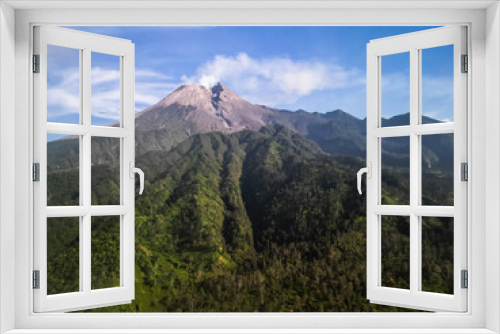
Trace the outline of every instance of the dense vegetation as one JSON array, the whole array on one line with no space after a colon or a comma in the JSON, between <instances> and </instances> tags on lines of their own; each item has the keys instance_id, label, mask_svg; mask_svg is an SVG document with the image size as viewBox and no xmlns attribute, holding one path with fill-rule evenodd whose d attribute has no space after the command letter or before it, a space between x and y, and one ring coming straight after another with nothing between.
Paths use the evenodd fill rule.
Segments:
<instances>
[{"instance_id":1,"label":"dense vegetation","mask_svg":"<svg viewBox=\"0 0 500 334\"><path fill-rule=\"evenodd\" d=\"M94 310L104 312L326 312L402 311L406 310L372 304L365 298L366 252L366 221L364 196L357 195L355 174L365 161L354 157L335 157L324 153L317 145L282 126L267 126L258 131L243 131L232 134L212 133L192 136L171 150L148 151L137 157L137 165L143 167L147 177L144 195L136 197L136 296L131 304ZM423 286L426 291L453 293L453 223L445 219L427 218L423 223ZM49 224L49 293L58 293L79 290L74 278L78 276L78 231L74 224ZM409 288L409 223L404 217L385 217L382 224L383 282L385 286ZM119 232L113 224L103 221L92 228L93 248L92 286L96 288L116 286L119 278L119 258L102 254L119 254ZM114 201L118 182L116 178L118 167L109 153L108 158L96 157L92 169L93 202L106 203ZM51 160L53 167L50 177L58 192L58 204L74 201L75 191L67 186L69 180L78 180L78 171L60 155L54 154ZM408 157L401 156L383 173L384 195L390 202L407 196L409 187L407 175L401 166ZM426 195L430 202L445 198L450 191L448 182L442 181L442 190ZM450 178L446 172L429 174L424 183ZM102 138L94 144L112 152L113 145ZM73 150L78 147L67 140L65 145Z\"/></svg>"}]
</instances>

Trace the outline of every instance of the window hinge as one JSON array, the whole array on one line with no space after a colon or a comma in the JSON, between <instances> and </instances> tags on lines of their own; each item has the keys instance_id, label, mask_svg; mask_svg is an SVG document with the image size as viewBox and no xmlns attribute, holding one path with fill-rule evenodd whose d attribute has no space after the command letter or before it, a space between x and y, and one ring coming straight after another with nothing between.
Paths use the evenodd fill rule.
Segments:
<instances>
[{"instance_id":1,"label":"window hinge","mask_svg":"<svg viewBox=\"0 0 500 334\"><path fill-rule=\"evenodd\" d=\"M461 288L463 289L467 289L468 287L468 271L466 270L461 270Z\"/></svg>"},{"instance_id":2,"label":"window hinge","mask_svg":"<svg viewBox=\"0 0 500 334\"><path fill-rule=\"evenodd\" d=\"M461 57L461 73L468 73L468 55L462 54Z\"/></svg>"},{"instance_id":3,"label":"window hinge","mask_svg":"<svg viewBox=\"0 0 500 334\"><path fill-rule=\"evenodd\" d=\"M33 73L39 73L40 71L40 55L36 54L34 54L33 57Z\"/></svg>"},{"instance_id":4,"label":"window hinge","mask_svg":"<svg viewBox=\"0 0 500 334\"><path fill-rule=\"evenodd\" d=\"M40 289L40 271L38 270L34 270L32 276L33 283L32 284L33 289Z\"/></svg>"},{"instance_id":5,"label":"window hinge","mask_svg":"<svg viewBox=\"0 0 500 334\"><path fill-rule=\"evenodd\" d=\"M468 181L468 164L466 163L461 163L461 181Z\"/></svg>"},{"instance_id":6,"label":"window hinge","mask_svg":"<svg viewBox=\"0 0 500 334\"><path fill-rule=\"evenodd\" d=\"M34 182L39 182L40 180L40 164L38 163L34 163L32 173L33 173L32 178Z\"/></svg>"}]
</instances>

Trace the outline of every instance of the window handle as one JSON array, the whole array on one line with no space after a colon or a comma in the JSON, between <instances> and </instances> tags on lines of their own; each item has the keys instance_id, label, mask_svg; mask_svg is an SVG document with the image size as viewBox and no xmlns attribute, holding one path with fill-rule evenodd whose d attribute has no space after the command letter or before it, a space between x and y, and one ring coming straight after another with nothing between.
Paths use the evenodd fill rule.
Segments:
<instances>
[{"instance_id":1,"label":"window handle","mask_svg":"<svg viewBox=\"0 0 500 334\"><path fill-rule=\"evenodd\" d=\"M360 195L362 194L361 186L361 182L362 174L367 173L367 178L371 178L371 162L369 162L368 161L367 166L368 167L362 168L357 172L357 188Z\"/></svg>"},{"instance_id":2,"label":"window handle","mask_svg":"<svg viewBox=\"0 0 500 334\"><path fill-rule=\"evenodd\" d=\"M132 162L129 163L130 177L132 179L134 179L135 175L135 174L139 174L140 180L140 188L139 195L142 195L144 188L144 173L140 168L134 167L134 163Z\"/></svg>"}]
</instances>

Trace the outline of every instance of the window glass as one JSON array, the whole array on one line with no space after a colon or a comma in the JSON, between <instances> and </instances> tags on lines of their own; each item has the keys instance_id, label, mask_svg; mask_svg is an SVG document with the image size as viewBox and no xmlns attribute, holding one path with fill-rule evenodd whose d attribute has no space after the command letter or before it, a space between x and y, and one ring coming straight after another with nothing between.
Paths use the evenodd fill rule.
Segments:
<instances>
[{"instance_id":1,"label":"window glass","mask_svg":"<svg viewBox=\"0 0 500 334\"><path fill-rule=\"evenodd\" d=\"M385 287L390 287L404 289L410 289L410 221L409 217L397 216L381 216L381 231L382 239L381 243L382 255L382 264L381 285Z\"/></svg>"},{"instance_id":2,"label":"window glass","mask_svg":"<svg viewBox=\"0 0 500 334\"><path fill-rule=\"evenodd\" d=\"M47 121L51 122L61 123L80 124L80 50L59 46L51 45L47 45Z\"/></svg>"},{"instance_id":3,"label":"window glass","mask_svg":"<svg viewBox=\"0 0 500 334\"><path fill-rule=\"evenodd\" d=\"M80 228L80 217L69 217L65 218L47 218L47 295L75 292L79 291L79 276Z\"/></svg>"},{"instance_id":4,"label":"window glass","mask_svg":"<svg viewBox=\"0 0 500 334\"><path fill-rule=\"evenodd\" d=\"M92 286L93 290L120 286L120 241L121 229L120 216L101 216L97 217L92 217Z\"/></svg>"},{"instance_id":5,"label":"window glass","mask_svg":"<svg viewBox=\"0 0 500 334\"><path fill-rule=\"evenodd\" d=\"M427 124L443 122L453 122L454 118L454 45L435 47L421 50L421 76L422 80L421 111L422 115L421 120L421 124Z\"/></svg>"},{"instance_id":6,"label":"window glass","mask_svg":"<svg viewBox=\"0 0 500 334\"><path fill-rule=\"evenodd\" d=\"M382 161L381 176L382 181L381 198L381 203L385 205L410 205L410 198L410 139L407 135L406 137L401 137L381 138Z\"/></svg>"},{"instance_id":7,"label":"window glass","mask_svg":"<svg viewBox=\"0 0 500 334\"><path fill-rule=\"evenodd\" d=\"M381 126L384 127L402 126L411 124L409 115L410 109L410 52L405 52L396 54L381 56L381 97Z\"/></svg>"},{"instance_id":8,"label":"window glass","mask_svg":"<svg viewBox=\"0 0 500 334\"><path fill-rule=\"evenodd\" d=\"M422 205L447 206L454 206L454 134L437 134L435 135L424 135L421 137L422 149L421 157L422 161Z\"/></svg>"},{"instance_id":9,"label":"window glass","mask_svg":"<svg viewBox=\"0 0 500 334\"><path fill-rule=\"evenodd\" d=\"M120 126L120 105L121 89L120 78L121 74L120 69L120 57L96 52L92 52L91 59L91 90L92 94L91 99L91 125L108 125L112 124Z\"/></svg>"},{"instance_id":10,"label":"window glass","mask_svg":"<svg viewBox=\"0 0 500 334\"><path fill-rule=\"evenodd\" d=\"M91 137L91 159L92 163L91 174L91 188L92 194L91 205L120 205L121 192L120 189L120 177L121 173L120 160L121 141L120 138L98 137Z\"/></svg>"},{"instance_id":11,"label":"window glass","mask_svg":"<svg viewBox=\"0 0 500 334\"><path fill-rule=\"evenodd\" d=\"M454 264L454 241L454 222L453 218L443 217L422 217L422 290L424 291L449 294L453 294L454 290L453 286L454 282Z\"/></svg>"},{"instance_id":12,"label":"window glass","mask_svg":"<svg viewBox=\"0 0 500 334\"><path fill-rule=\"evenodd\" d=\"M73 136L54 134L47 134L47 206L76 206L80 205L80 136Z\"/></svg>"}]
</instances>

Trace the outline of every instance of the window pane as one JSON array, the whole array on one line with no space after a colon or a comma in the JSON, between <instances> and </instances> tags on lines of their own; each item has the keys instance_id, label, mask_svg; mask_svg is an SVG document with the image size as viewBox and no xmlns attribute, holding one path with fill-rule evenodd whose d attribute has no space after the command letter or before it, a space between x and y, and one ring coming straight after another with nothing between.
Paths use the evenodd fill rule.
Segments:
<instances>
[{"instance_id":1,"label":"window pane","mask_svg":"<svg viewBox=\"0 0 500 334\"><path fill-rule=\"evenodd\" d=\"M410 189L409 178L410 158L409 160L410 148L410 141L408 136L403 137L381 138L382 164L382 169L381 167L382 176L381 203L385 205L409 205L409 195Z\"/></svg>"},{"instance_id":2,"label":"window pane","mask_svg":"<svg viewBox=\"0 0 500 334\"><path fill-rule=\"evenodd\" d=\"M422 290L430 292L453 294L453 287L454 281L453 277L454 247L454 222L453 218L445 217L422 217Z\"/></svg>"},{"instance_id":3,"label":"window pane","mask_svg":"<svg viewBox=\"0 0 500 334\"><path fill-rule=\"evenodd\" d=\"M120 224L121 216L104 216L102 217L92 217L92 244L91 248L92 254L91 258L92 260L92 289L100 289L120 286Z\"/></svg>"},{"instance_id":4,"label":"window pane","mask_svg":"<svg viewBox=\"0 0 500 334\"><path fill-rule=\"evenodd\" d=\"M382 286L405 289L410 289L410 221L409 217L399 216L382 216L381 220L382 231L381 236L382 242L382 273L381 278Z\"/></svg>"},{"instance_id":5,"label":"window pane","mask_svg":"<svg viewBox=\"0 0 500 334\"><path fill-rule=\"evenodd\" d=\"M80 138L77 136L72 136L56 134L47 134L47 206L61 206L80 205L79 187L80 179L80 169L79 165L80 159Z\"/></svg>"},{"instance_id":6,"label":"window pane","mask_svg":"<svg viewBox=\"0 0 500 334\"><path fill-rule=\"evenodd\" d=\"M433 48L425 49L421 50L422 88L422 124L441 122L453 122L454 118L454 45L449 45Z\"/></svg>"},{"instance_id":7,"label":"window pane","mask_svg":"<svg viewBox=\"0 0 500 334\"><path fill-rule=\"evenodd\" d=\"M61 123L80 124L80 52L81 50L51 45L47 45L47 121Z\"/></svg>"},{"instance_id":8,"label":"window pane","mask_svg":"<svg viewBox=\"0 0 500 334\"><path fill-rule=\"evenodd\" d=\"M121 138L91 137L91 158L92 162L91 175L92 182L91 187L92 196L91 201L91 205L120 205L120 146Z\"/></svg>"},{"instance_id":9,"label":"window pane","mask_svg":"<svg viewBox=\"0 0 500 334\"><path fill-rule=\"evenodd\" d=\"M120 62L120 57L112 55L102 54L103 53L92 52L91 59L91 110L91 125L103 125L120 124Z\"/></svg>"},{"instance_id":10,"label":"window pane","mask_svg":"<svg viewBox=\"0 0 500 334\"><path fill-rule=\"evenodd\" d=\"M410 90L409 86L410 82L410 55L408 51L403 53L381 56L381 117L382 115L381 123L382 127L387 127L409 125L410 121L409 115L410 109Z\"/></svg>"},{"instance_id":11,"label":"window pane","mask_svg":"<svg viewBox=\"0 0 500 334\"><path fill-rule=\"evenodd\" d=\"M79 239L80 217L70 217L66 218L47 218L47 295L75 292L79 291L79 256L80 248Z\"/></svg>"},{"instance_id":12,"label":"window pane","mask_svg":"<svg viewBox=\"0 0 500 334\"><path fill-rule=\"evenodd\" d=\"M454 136L453 134L438 134L436 135L422 135L422 205L445 206L454 206Z\"/></svg>"}]
</instances>

